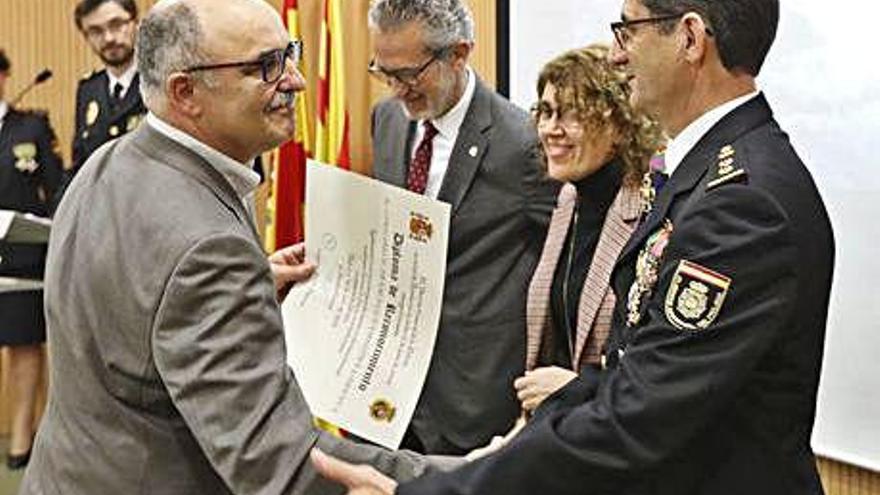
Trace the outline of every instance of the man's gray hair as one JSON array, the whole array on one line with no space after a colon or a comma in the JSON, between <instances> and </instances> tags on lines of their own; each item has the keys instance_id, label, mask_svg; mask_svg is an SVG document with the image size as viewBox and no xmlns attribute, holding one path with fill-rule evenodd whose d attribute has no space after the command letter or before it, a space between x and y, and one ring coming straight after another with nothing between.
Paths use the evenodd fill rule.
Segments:
<instances>
[{"instance_id":1,"label":"man's gray hair","mask_svg":"<svg viewBox=\"0 0 880 495\"><path fill-rule=\"evenodd\" d=\"M201 48L204 40L200 22L195 12L183 2L176 2L172 5L155 7L141 22L137 38L136 56L142 94L147 107L153 110L152 106L160 106L164 101L164 83L171 74L197 65L204 64L206 59Z\"/></svg>"},{"instance_id":2,"label":"man's gray hair","mask_svg":"<svg viewBox=\"0 0 880 495\"><path fill-rule=\"evenodd\" d=\"M374 0L369 12L370 27L381 32L390 32L396 30L413 21L419 21L424 28L424 42L428 50L436 53L446 50L456 43L464 41L474 42L474 21L469 9L459 0Z\"/></svg>"}]
</instances>

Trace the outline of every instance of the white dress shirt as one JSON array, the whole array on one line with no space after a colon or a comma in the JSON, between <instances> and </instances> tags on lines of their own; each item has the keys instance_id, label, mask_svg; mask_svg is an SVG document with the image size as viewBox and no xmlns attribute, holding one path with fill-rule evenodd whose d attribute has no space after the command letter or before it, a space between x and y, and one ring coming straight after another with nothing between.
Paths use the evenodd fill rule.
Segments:
<instances>
[{"instance_id":1,"label":"white dress shirt","mask_svg":"<svg viewBox=\"0 0 880 495\"><path fill-rule=\"evenodd\" d=\"M137 72L137 68L135 63L132 63L121 76L117 78L108 69L107 72L109 83L108 89L111 96L113 95L113 89L118 82L122 87L120 98L124 98Z\"/></svg>"},{"instance_id":2,"label":"white dress shirt","mask_svg":"<svg viewBox=\"0 0 880 495\"><path fill-rule=\"evenodd\" d=\"M2 132L2 129L6 114L8 113L8 108L9 110L8 104L4 101L0 100L0 132Z\"/></svg>"},{"instance_id":3,"label":"white dress shirt","mask_svg":"<svg viewBox=\"0 0 880 495\"><path fill-rule=\"evenodd\" d=\"M471 68L467 66L466 71L467 80L464 92L456 104L445 114L435 119L430 120L438 131L432 142L433 146L430 166L425 195L434 199L437 198L444 178L449 165L449 161L461 126L469 108L475 91L476 77ZM411 148L410 162L412 160L424 133L424 120L419 120Z\"/></svg>"},{"instance_id":4,"label":"white dress shirt","mask_svg":"<svg viewBox=\"0 0 880 495\"><path fill-rule=\"evenodd\" d=\"M728 101L706 112L688 125L668 143L665 155L665 172L671 176L674 171L689 152L708 131L727 114L758 95L759 91L754 91Z\"/></svg>"},{"instance_id":5,"label":"white dress shirt","mask_svg":"<svg viewBox=\"0 0 880 495\"><path fill-rule=\"evenodd\" d=\"M253 217L254 211L253 203L255 191L260 182L260 177L253 169L253 163L247 164L242 163L203 143L192 136L164 122L151 112L146 115L146 123L162 134L191 150L203 158L217 170L231 185L249 214Z\"/></svg>"}]
</instances>

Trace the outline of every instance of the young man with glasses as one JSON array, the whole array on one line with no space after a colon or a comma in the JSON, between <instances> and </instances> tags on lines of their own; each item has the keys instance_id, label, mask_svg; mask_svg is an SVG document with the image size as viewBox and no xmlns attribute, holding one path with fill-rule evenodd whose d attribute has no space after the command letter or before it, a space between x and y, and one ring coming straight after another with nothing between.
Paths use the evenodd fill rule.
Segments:
<instances>
[{"instance_id":1,"label":"young man with glasses","mask_svg":"<svg viewBox=\"0 0 880 495\"><path fill-rule=\"evenodd\" d=\"M75 8L74 17L77 27L92 50L104 64L104 68L93 72L82 79L77 87L75 123L72 152L72 167L70 174L75 174L91 154L104 143L134 129L140 122L146 112L139 90L139 79L134 58L134 49L138 20L138 10L134 0L81 0Z\"/></svg>"},{"instance_id":2,"label":"young man with glasses","mask_svg":"<svg viewBox=\"0 0 880 495\"><path fill-rule=\"evenodd\" d=\"M452 204L452 215L444 297L439 332L429 373L403 447L434 454L461 454L486 443L492 436L507 432L521 412L512 381L524 372L525 338L525 305L527 285L541 250L558 186L543 176L535 129L527 113L487 88L467 62L474 45L473 18L460 0L383 0L374 3L370 11L370 28L376 52L368 70L393 91L393 97L375 106L372 123L375 178Z\"/></svg>"},{"instance_id":3,"label":"young man with glasses","mask_svg":"<svg viewBox=\"0 0 880 495\"><path fill-rule=\"evenodd\" d=\"M778 0L625 0L621 22L612 25L618 40L610 58L627 72L632 104L655 117L671 139L665 154L666 167L673 172L645 220L619 255L611 277L617 301L602 371L585 371L544 403L521 433L496 453L451 472L398 485L368 469L352 470L349 465L315 454L322 471L358 490L357 494L386 493L432 495L498 494L755 495L821 495L823 491L810 445L833 268L834 242L829 218L813 180L776 121L755 80L774 39L779 18Z\"/></svg>"},{"instance_id":4,"label":"young man with glasses","mask_svg":"<svg viewBox=\"0 0 880 495\"><path fill-rule=\"evenodd\" d=\"M246 205L259 180L249 166L256 156L291 138L295 130L294 96L306 86L296 67L300 51L271 5L263 0L214 0L165 0L156 4L140 25L137 54L145 102L150 111L142 126L96 151L71 184L54 218L46 271L46 319L51 351L49 402L20 493L24 495L147 494L312 494L339 493L316 475L305 457L314 444L348 457L368 461L397 476L410 477L424 465L410 454L348 443L317 430L285 357L284 331L278 302L290 285L309 276L313 267L304 263L301 244L266 258Z\"/></svg>"}]
</instances>

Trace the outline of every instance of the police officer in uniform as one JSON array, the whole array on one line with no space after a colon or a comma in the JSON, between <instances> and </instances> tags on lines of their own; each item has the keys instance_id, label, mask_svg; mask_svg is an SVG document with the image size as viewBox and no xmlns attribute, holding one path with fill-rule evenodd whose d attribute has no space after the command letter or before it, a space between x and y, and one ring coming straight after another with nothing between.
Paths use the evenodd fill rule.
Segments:
<instances>
[{"instance_id":1,"label":"police officer in uniform","mask_svg":"<svg viewBox=\"0 0 880 495\"><path fill-rule=\"evenodd\" d=\"M620 21L612 24L616 42L611 58L625 70L633 104L653 115L671 138L665 157L671 177L657 197L652 210L621 253L612 276L617 302L603 370L588 369L544 402L524 430L499 451L450 473L427 476L398 486L372 469L358 468L316 453L319 469L362 494L385 493L432 495L498 494L755 495L818 495L823 493L810 444L833 267L834 241L828 215L812 178L775 120L766 98L757 90L755 79L775 36L779 12L778 0L625 0Z\"/></svg>"},{"instance_id":2,"label":"police officer in uniform","mask_svg":"<svg viewBox=\"0 0 880 495\"><path fill-rule=\"evenodd\" d=\"M9 73L10 63L4 52L0 49L0 209L20 211L46 217L51 213L50 203L61 180L62 165L56 149L57 143L45 113L21 111L10 107L4 100L4 88ZM6 461L9 468L16 469L24 467L28 460L33 433L32 425L43 357L42 344L45 340L45 325L43 313L42 291L24 291L20 292L0 292L0 346L10 346L10 381L16 400L12 407L12 422L10 446ZM45 246L11 244L0 241L0 276L36 279L42 278L46 253Z\"/></svg>"},{"instance_id":3,"label":"police officer in uniform","mask_svg":"<svg viewBox=\"0 0 880 495\"><path fill-rule=\"evenodd\" d=\"M137 28L137 6L133 0L82 0L75 9L76 25L94 52L105 63L105 68L91 73L79 82L76 99L76 116L72 155L73 161L71 174L75 174L94 150L106 142L132 130L138 126L146 112L139 90L139 79L134 59L134 45Z\"/></svg>"}]
</instances>

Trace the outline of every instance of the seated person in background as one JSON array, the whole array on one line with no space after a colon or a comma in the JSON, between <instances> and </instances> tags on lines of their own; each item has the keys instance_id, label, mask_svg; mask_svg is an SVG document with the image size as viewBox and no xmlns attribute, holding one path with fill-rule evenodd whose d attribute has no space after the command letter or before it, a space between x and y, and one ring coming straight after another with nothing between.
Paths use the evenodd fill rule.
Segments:
<instances>
[{"instance_id":1,"label":"seated person in background","mask_svg":"<svg viewBox=\"0 0 880 495\"><path fill-rule=\"evenodd\" d=\"M541 71L537 85L539 101L532 109L546 160L547 172L554 179L566 183L560 192L541 257L530 284L527 305L527 337L526 374L513 382L524 411L531 412L549 395L577 376L583 366L599 366L602 348L610 331L615 296L610 286L610 276L615 260L637 225L640 215L647 210L652 199L648 163L658 144L661 132L653 121L631 107L623 73L607 60L609 47L597 44L567 52L548 62Z\"/></svg>"}]
</instances>

